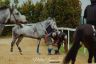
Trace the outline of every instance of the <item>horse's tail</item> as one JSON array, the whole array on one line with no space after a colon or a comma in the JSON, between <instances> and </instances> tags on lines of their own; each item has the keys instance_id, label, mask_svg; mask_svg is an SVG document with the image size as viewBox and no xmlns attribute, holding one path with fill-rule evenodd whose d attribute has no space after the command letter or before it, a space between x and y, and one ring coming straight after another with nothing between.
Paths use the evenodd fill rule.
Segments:
<instances>
[{"instance_id":1,"label":"horse's tail","mask_svg":"<svg viewBox=\"0 0 96 64\"><path fill-rule=\"evenodd\" d=\"M1 36L3 29L4 31L4 24L0 24L0 34Z\"/></svg>"},{"instance_id":2,"label":"horse's tail","mask_svg":"<svg viewBox=\"0 0 96 64\"><path fill-rule=\"evenodd\" d=\"M69 64L69 63L72 59L72 63L74 64L78 51L78 49L81 47L80 42L81 38L82 34L81 36L82 32L81 30L77 30L74 34L74 43L70 50L69 51L67 55L63 61L64 64Z\"/></svg>"}]
</instances>

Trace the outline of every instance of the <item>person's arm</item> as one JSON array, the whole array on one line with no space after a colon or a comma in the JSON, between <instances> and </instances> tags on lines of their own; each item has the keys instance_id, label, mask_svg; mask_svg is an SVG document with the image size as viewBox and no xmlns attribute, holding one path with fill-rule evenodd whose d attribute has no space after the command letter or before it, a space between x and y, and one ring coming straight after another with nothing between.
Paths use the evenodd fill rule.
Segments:
<instances>
[{"instance_id":1,"label":"person's arm","mask_svg":"<svg viewBox=\"0 0 96 64\"><path fill-rule=\"evenodd\" d=\"M87 10L90 5L89 5L85 8L84 13L83 20L83 24L86 24L87 12Z\"/></svg>"}]
</instances>

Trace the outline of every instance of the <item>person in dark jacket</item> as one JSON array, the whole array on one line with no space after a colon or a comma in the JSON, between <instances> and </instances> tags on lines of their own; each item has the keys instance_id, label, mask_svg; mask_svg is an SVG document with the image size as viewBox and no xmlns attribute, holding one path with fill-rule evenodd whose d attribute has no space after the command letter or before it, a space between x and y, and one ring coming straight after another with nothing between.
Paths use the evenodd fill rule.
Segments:
<instances>
[{"instance_id":1,"label":"person in dark jacket","mask_svg":"<svg viewBox=\"0 0 96 64\"><path fill-rule=\"evenodd\" d=\"M64 45L67 44L67 42L63 42L68 38L66 38L66 34L64 32L58 31L54 31L56 32L51 33L50 37L53 39L53 44L55 52L55 54L59 54L59 50L62 44L64 43ZM65 52L67 52L67 47L66 49L67 45L66 45L65 49L66 47Z\"/></svg>"},{"instance_id":2,"label":"person in dark jacket","mask_svg":"<svg viewBox=\"0 0 96 64\"><path fill-rule=\"evenodd\" d=\"M94 25L93 30L95 34L96 37L96 0L89 0L91 1L91 5L88 5L86 8L84 12L84 18L86 19L86 23L89 24Z\"/></svg>"}]
</instances>

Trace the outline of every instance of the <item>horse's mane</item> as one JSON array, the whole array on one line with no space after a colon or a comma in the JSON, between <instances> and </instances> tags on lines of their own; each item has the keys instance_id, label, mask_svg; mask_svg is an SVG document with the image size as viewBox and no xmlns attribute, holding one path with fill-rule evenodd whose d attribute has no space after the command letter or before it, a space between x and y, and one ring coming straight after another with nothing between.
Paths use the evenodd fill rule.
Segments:
<instances>
[{"instance_id":1,"label":"horse's mane","mask_svg":"<svg viewBox=\"0 0 96 64\"><path fill-rule=\"evenodd\" d=\"M4 10L10 7L6 6L0 6L0 10Z\"/></svg>"}]
</instances>

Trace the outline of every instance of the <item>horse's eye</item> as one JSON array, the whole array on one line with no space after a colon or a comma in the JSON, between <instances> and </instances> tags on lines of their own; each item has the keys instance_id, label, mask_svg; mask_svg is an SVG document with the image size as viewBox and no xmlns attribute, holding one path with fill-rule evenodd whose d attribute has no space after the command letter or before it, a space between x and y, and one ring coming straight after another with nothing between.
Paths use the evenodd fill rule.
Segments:
<instances>
[{"instance_id":1,"label":"horse's eye","mask_svg":"<svg viewBox=\"0 0 96 64\"><path fill-rule=\"evenodd\" d=\"M16 13L16 15L19 15L19 13Z\"/></svg>"}]
</instances>

